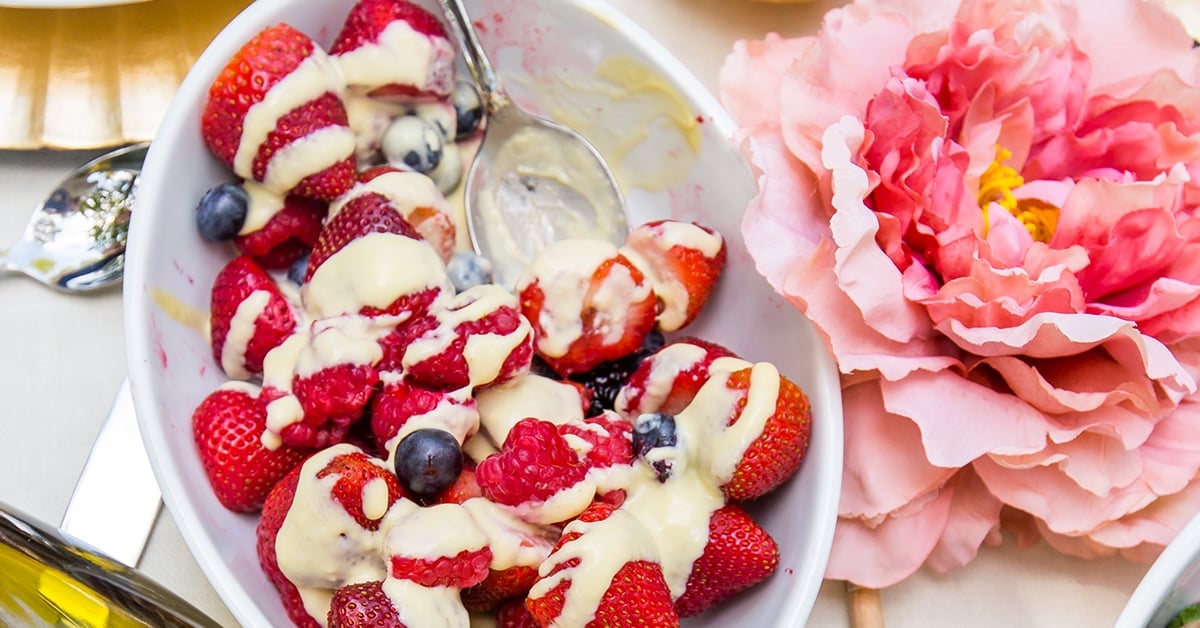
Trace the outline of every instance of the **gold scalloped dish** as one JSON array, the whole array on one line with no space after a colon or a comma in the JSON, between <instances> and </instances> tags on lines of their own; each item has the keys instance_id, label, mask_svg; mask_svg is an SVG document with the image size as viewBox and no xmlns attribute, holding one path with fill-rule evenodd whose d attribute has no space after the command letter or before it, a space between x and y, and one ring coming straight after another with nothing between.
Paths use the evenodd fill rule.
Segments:
<instances>
[{"instance_id":1,"label":"gold scalloped dish","mask_svg":"<svg viewBox=\"0 0 1200 628\"><path fill-rule=\"evenodd\" d=\"M151 0L146 2L81 8L0 8L0 94L0 149L71 149L98 148L151 139L186 72L218 31L248 4L250 0Z\"/></svg>"}]
</instances>

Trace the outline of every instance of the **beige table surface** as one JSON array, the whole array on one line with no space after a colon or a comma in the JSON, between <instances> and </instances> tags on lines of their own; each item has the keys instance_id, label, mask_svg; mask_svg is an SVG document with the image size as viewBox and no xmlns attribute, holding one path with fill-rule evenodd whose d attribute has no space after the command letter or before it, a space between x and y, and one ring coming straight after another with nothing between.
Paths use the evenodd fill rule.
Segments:
<instances>
[{"instance_id":1,"label":"beige table surface","mask_svg":"<svg viewBox=\"0 0 1200 628\"><path fill-rule=\"evenodd\" d=\"M115 291L93 297L63 296L18 276L0 276L0 470L0 501L45 521L58 523L96 433L125 374L120 295ZM1010 544L985 550L973 565L944 575L923 572L882 593L888 627L921 626L1111 626L1148 566L1116 559L1086 562L1059 556L1043 546L1023 551ZM760 37L770 30L793 36L815 32L820 16L839 0L818 1L807 5L767 4L730 0L610 0L659 39L712 90L716 88L717 69L736 38ZM0 151L0 240L15 239L24 226L28 213L66 170L95 153ZM167 512L163 511L141 565L148 574L203 609L224 625L238 625L200 572ZM848 626L842 583L826 582L811 616L809 626Z\"/></svg>"}]
</instances>

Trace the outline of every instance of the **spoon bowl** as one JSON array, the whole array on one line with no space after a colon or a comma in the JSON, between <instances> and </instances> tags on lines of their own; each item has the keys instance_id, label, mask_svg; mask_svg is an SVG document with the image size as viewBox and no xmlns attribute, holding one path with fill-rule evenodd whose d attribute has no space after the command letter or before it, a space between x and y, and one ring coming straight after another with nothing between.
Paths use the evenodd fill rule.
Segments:
<instances>
[{"instance_id":1,"label":"spoon bowl","mask_svg":"<svg viewBox=\"0 0 1200 628\"><path fill-rule=\"evenodd\" d=\"M439 0L449 23L456 32L469 70L479 88L487 114L483 140L466 176L464 195L468 231L475 251L492 261L495 282L511 288L536 253L555 241L571 238L603 238L620 247L629 231L625 202L615 176L599 151L576 131L524 111L509 98L482 46L461 0Z\"/></svg>"},{"instance_id":2,"label":"spoon bowl","mask_svg":"<svg viewBox=\"0 0 1200 628\"><path fill-rule=\"evenodd\" d=\"M6 249L0 249L0 270L24 274L52 288L66 292L89 292L120 283L123 273L127 231L132 200L149 143L141 143L120 148L100 156L69 173L34 211L21 238Z\"/></svg>"}]
</instances>

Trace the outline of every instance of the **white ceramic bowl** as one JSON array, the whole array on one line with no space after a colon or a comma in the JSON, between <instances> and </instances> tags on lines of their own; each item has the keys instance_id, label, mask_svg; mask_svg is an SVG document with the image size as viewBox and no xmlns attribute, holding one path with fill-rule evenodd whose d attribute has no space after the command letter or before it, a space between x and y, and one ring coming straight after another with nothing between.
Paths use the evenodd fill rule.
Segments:
<instances>
[{"instance_id":1,"label":"white ceramic bowl","mask_svg":"<svg viewBox=\"0 0 1200 628\"><path fill-rule=\"evenodd\" d=\"M626 171L626 193L635 222L672 215L716 227L729 239L728 268L705 314L685 332L721 342L751 360L773 362L809 394L815 411L811 445L800 472L792 481L751 508L782 548L778 572L767 582L687 624L697 626L792 626L804 624L818 593L831 545L841 479L842 439L840 392L834 364L807 320L773 292L756 271L739 235L741 212L756 190L748 165L729 140L734 127L716 101L690 73L633 22L595 0L539 0L503 17L503 28L492 19L512 0L476 0L466 3L474 16L489 27L483 40L517 102L550 114L567 111L581 90L590 99L612 99L586 116L591 132L629 135L648 125L652 130L630 155L607 155ZM201 567L234 615L247 626L279 626L288 624L276 593L258 567L254 546L255 517L231 514L218 504L205 478L191 439L190 416L196 404L224 380L204 336L184 315L207 311L211 280L230 256L230 249L203 241L194 231L193 208L207 187L233 178L205 149L199 132L201 112L210 83L234 52L263 27L285 20L328 47L353 1L259 0L220 33L184 81L153 142L141 181L128 250L125 293L129 366L141 428L168 507ZM681 107L693 120L700 116L696 151L672 129L686 121L638 120L627 95L642 91L679 96L657 104ZM590 88L598 63L621 57L623 68L650 68L650 84L626 85L614 92ZM646 176L653 165L667 164L667 171ZM435 0L420 1L436 13Z\"/></svg>"},{"instance_id":2,"label":"white ceramic bowl","mask_svg":"<svg viewBox=\"0 0 1200 628\"><path fill-rule=\"evenodd\" d=\"M1200 515L1196 515L1164 550L1146 573L1118 618L1114 628L1161 628L1185 608L1200 601Z\"/></svg>"}]
</instances>

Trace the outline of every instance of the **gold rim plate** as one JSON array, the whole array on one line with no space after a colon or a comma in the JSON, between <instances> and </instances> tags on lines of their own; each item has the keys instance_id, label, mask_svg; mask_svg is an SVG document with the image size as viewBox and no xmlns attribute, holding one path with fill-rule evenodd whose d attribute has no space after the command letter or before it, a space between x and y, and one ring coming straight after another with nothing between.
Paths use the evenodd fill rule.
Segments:
<instances>
[{"instance_id":1,"label":"gold rim plate","mask_svg":"<svg viewBox=\"0 0 1200 628\"><path fill-rule=\"evenodd\" d=\"M98 148L151 139L177 88L194 61L223 26L248 4L250 0L157 0L117 5L67 9L0 8L0 83L0 149L68 149Z\"/></svg>"}]
</instances>

